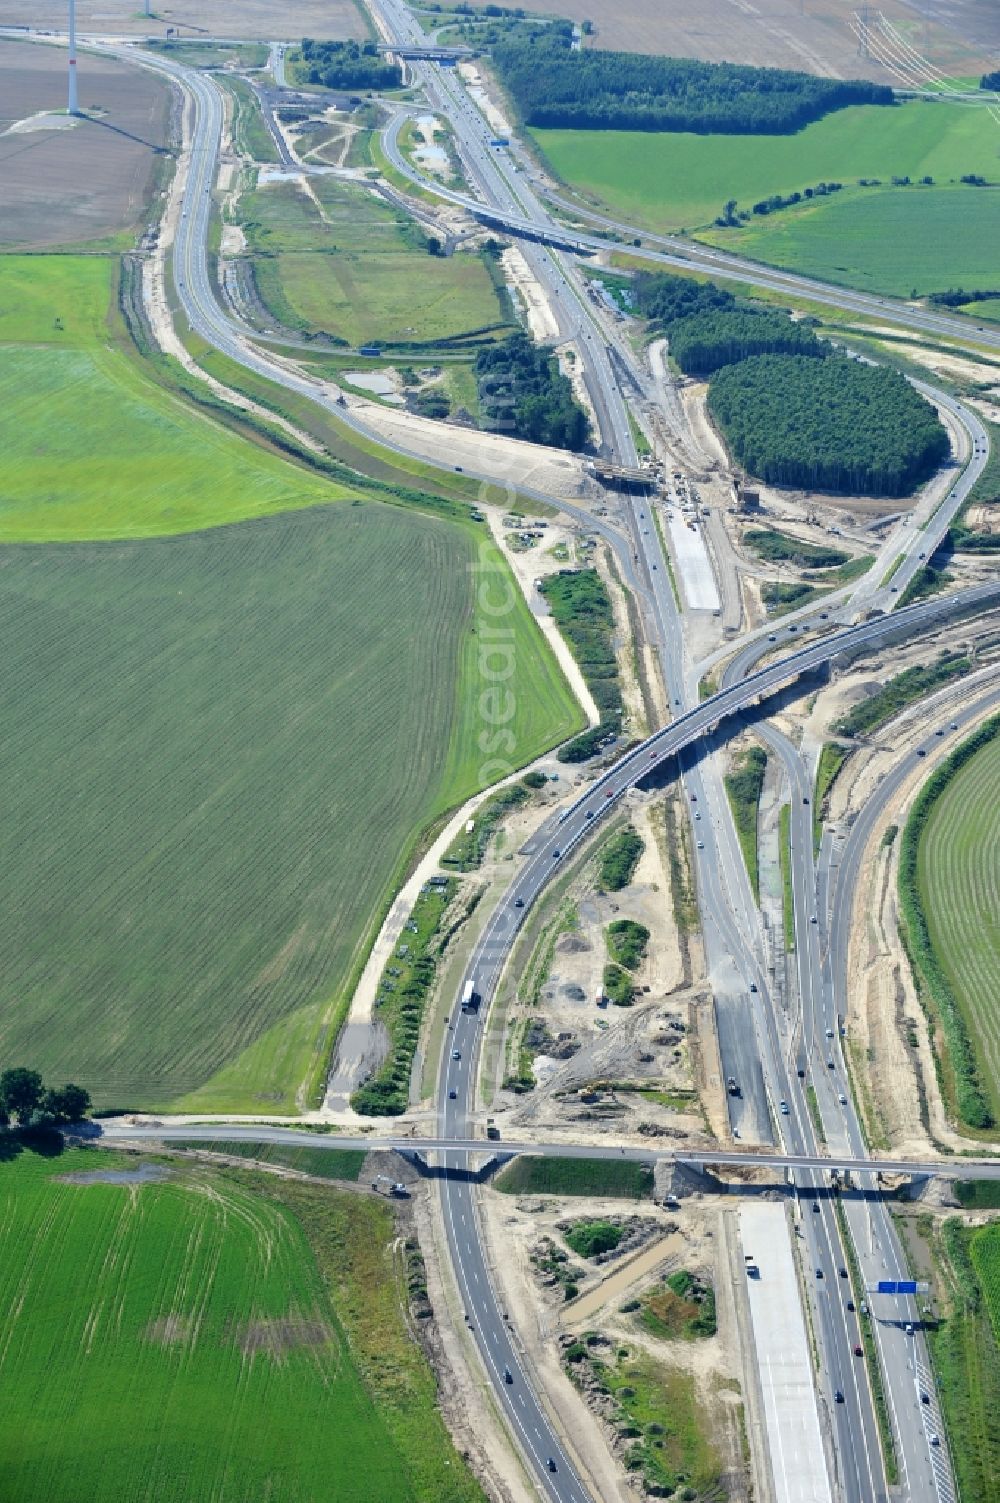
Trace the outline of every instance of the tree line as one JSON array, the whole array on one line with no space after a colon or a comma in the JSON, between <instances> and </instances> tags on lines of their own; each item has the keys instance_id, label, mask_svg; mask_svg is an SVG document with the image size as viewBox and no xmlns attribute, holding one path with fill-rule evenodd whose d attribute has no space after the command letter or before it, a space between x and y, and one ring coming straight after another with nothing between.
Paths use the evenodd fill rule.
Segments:
<instances>
[{"instance_id":1,"label":"tree line","mask_svg":"<svg viewBox=\"0 0 1000 1503\"><path fill-rule=\"evenodd\" d=\"M721 368L712 378L707 405L739 463L768 483L841 493L894 497L909 493L949 455L949 439L934 410L901 374L887 368L866 366L841 354L819 361L801 356L761 355Z\"/></svg>"},{"instance_id":2,"label":"tree line","mask_svg":"<svg viewBox=\"0 0 1000 1503\"><path fill-rule=\"evenodd\" d=\"M517 23L505 26L492 45L492 57L526 124L539 127L772 134L790 133L838 109L857 104L892 105L892 89L862 80L835 80L779 69L600 50L574 50L571 30L564 25L541 27Z\"/></svg>"},{"instance_id":3,"label":"tree line","mask_svg":"<svg viewBox=\"0 0 1000 1503\"><path fill-rule=\"evenodd\" d=\"M546 351L538 348L524 332L518 332L506 339L483 349L477 354L474 370L485 426L495 431L506 432L515 437L555 447L577 451L584 448L590 437L587 415L575 399L571 382L559 369L558 361Z\"/></svg>"},{"instance_id":4,"label":"tree line","mask_svg":"<svg viewBox=\"0 0 1000 1503\"><path fill-rule=\"evenodd\" d=\"M614 618L611 600L604 582L595 568L577 570L567 569L545 578L539 587L561 632L576 658L599 713L598 724L582 732L559 749L558 760L568 763L583 762L612 743L620 735L623 701L613 638Z\"/></svg>"},{"instance_id":5,"label":"tree line","mask_svg":"<svg viewBox=\"0 0 1000 1503\"><path fill-rule=\"evenodd\" d=\"M56 1126L79 1121L89 1112L91 1105L89 1093L77 1084L68 1083L60 1087L46 1087L40 1073L27 1067L20 1066L7 1069L0 1074L0 1127L7 1128L14 1122L21 1128Z\"/></svg>"},{"instance_id":6,"label":"tree line","mask_svg":"<svg viewBox=\"0 0 1000 1503\"><path fill-rule=\"evenodd\" d=\"M318 41L304 38L300 51L301 61L299 70L302 80L311 84L333 89L377 89L398 88L402 82L402 71L398 64L387 61L380 55L374 42L340 41Z\"/></svg>"}]
</instances>

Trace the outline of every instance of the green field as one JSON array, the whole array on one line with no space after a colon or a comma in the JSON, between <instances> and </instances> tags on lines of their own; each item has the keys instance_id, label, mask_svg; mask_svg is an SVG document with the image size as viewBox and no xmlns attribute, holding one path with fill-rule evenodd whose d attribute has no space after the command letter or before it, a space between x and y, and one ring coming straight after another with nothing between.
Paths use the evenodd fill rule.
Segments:
<instances>
[{"instance_id":1,"label":"green field","mask_svg":"<svg viewBox=\"0 0 1000 1503\"><path fill-rule=\"evenodd\" d=\"M890 293L941 290L953 285L992 287L996 280L995 244L1000 236L1000 191L955 187L962 174L976 173L995 183L1000 177L1000 133L986 110L952 104L913 102L893 108L859 107L838 111L794 134L783 136L741 136L557 130L532 133L560 179L626 221L655 230L685 229L750 256ZM822 181L841 181L845 191L801 207L751 219L743 229L714 229L711 225L729 199L748 211L755 201L803 190ZM892 175L934 178L934 187L889 188ZM858 178L880 179L885 188L857 188Z\"/></svg>"},{"instance_id":2,"label":"green field","mask_svg":"<svg viewBox=\"0 0 1000 1503\"><path fill-rule=\"evenodd\" d=\"M703 237L723 247L772 264L882 294L909 297L915 288L919 296L953 287L990 288L997 282L996 244L1000 243L1000 188L951 187L858 190L764 219L754 218L743 230L714 231ZM988 302L967 309L971 321L981 322L996 314Z\"/></svg>"},{"instance_id":3,"label":"green field","mask_svg":"<svg viewBox=\"0 0 1000 1503\"><path fill-rule=\"evenodd\" d=\"M315 475L235 436L150 379L124 346L122 332L108 319L113 293L113 261L99 257L7 256L0 258L0 443L4 474L0 483L0 541L106 539L175 533L352 496L352 490Z\"/></svg>"},{"instance_id":4,"label":"green field","mask_svg":"<svg viewBox=\"0 0 1000 1503\"><path fill-rule=\"evenodd\" d=\"M497 1189L510 1194L547 1194L571 1196L602 1196L638 1199L647 1197L652 1193L653 1181L652 1170L646 1165L628 1161L525 1155L514 1160L498 1177L495 1183Z\"/></svg>"},{"instance_id":5,"label":"green field","mask_svg":"<svg viewBox=\"0 0 1000 1503\"><path fill-rule=\"evenodd\" d=\"M296 1088L323 1066L332 1014L421 828L496 774L496 752L525 761L578 726L580 716L515 587L509 591L514 717L498 729L492 720L508 707L482 701L490 683L479 671L472 567L484 560L470 528L375 503L320 508L184 537L142 542L0 549L2 777L8 791L0 869L0 1019L6 1055L86 1085L100 1106L164 1105L184 1095L192 1109L293 1110ZM494 601L508 577L490 579Z\"/></svg>"},{"instance_id":6,"label":"green field","mask_svg":"<svg viewBox=\"0 0 1000 1503\"><path fill-rule=\"evenodd\" d=\"M367 189L325 177L314 179L315 200L288 183L268 184L241 200L241 209L251 247L259 293L278 319L298 329L323 331L355 347L371 342L403 344L454 340L505 320L488 270L480 256L462 252L447 258L427 254L424 234Z\"/></svg>"},{"instance_id":7,"label":"green field","mask_svg":"<svg viewBox=\"0 0 1000 1503\"><path fill-rule=\"evenodd\" d=\"M532 132L539 145L563 181L614 206L623 217L651 228L694 228L710 224L731 197L744 209L774 193L788 194L823 181L842 181L846 188L862 177L889 180L892 175L931 176L940 184L973 172L994 180L999 176L997 127L985 110L945 104L913 102L892 108L868 106L840 110L794 134L775 136L552 130Z\"/></svg>"},{"instance_id":8,"label":"green field","mask_svg":"<svg viewBox=\"0 0 1000 1503\"><path fill-rule=\"evenodd\" d=\"M79 1149L54 1161L26 1154L2 1164L4 1257L0 1266L0 1300L6 1316L0 1370L6 1396L0 1414L4 1503L122 1503L126 1500L300 1503L472 1503L483 1496L451 1445L438 1411L434 1377L403 1321L406 1298L397 1269L394 1220L385 1203L316 1186L184 1165L151 1184L66 1181L66 1176L136 1170L134 1159Z\"/></svg>"},{"instance_id":9,"label":"green field","mask_svg":"<svg viewBox=\"0 0 1000 1503\"><path fill-rule=\"evenodd\" d=\"M955 774L933 804L919 840L917 867L917 890L934 951L966 1025L978 1065L978 1077L991 1106L994 1120L1000 1120L1000 980L1000 878L996 856L1000 845L1000 738L995 738L980 749Z\"/></svg>"}]
</instances>

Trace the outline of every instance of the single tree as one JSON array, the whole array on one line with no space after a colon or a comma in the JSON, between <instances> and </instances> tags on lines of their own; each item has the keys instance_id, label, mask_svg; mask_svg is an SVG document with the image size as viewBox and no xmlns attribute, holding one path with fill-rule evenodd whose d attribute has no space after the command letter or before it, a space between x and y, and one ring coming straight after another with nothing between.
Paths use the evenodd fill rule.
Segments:
<instances>
[{"instance_id":1,"label":"single tree","mask_svg":"<svg viewBox=\"0 0 1000 1503\"><path fill-rule=\"evenodd\" d=\"M83 1088L71 1082L60 1088L47 1090L42 1102L42 1110L59 1122L76 1122L81 1120L91 1108L90 1094Z\"/></svg>"},{"instance_id":2,"label":"single tree","mask_svg":"<svg viewBox=\"0 0 1000 1503\"><path fill-rule=\"evenodd\" d=\"M24 1067L15 1067L0 1073L0 1099L8 1112L17 1117L19 1123L25 1123L37 1108L42 1098L43 1090L42 1078L38 1072Z\"/></svg>"}]
</instances>

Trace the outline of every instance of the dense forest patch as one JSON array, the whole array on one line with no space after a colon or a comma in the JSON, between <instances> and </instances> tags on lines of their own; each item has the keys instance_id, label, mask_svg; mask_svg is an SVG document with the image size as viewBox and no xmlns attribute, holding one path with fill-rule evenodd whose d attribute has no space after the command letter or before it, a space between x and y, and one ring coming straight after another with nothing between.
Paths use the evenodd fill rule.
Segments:
<instances>
[{"instance_id":1,"label":"dense forest patch","mask_svg":"<svg viewBox=\"0 0 1000 1503\"><path fill-rule=\"evenodd\" d=\"M589 426L586 414L575 400L571 382L560 371L556 360L546 351L538 348L525 333L517 333L497 345L481 350L476 359L475 372L485 427L523 439L559 448L581 450L589 440Z\"/></svg>"},{"instance_id":2,"label":"dense forest patch","mask_svg":"<svg viewBox=\"0 0 1000 1503\"><path fill-rule=\"evenodd\" d=\"M800 356L761 355L724 368L713 376L707 403L739 464L769 483L851 494L898 497L909 493L945 459L950 449L947 434L929 403L898 373L883 367L870 367L840 355L821 361Z\"/></svg>"},{"instance_id":3,"label":"dense forest patch","mask_svg":"<svg viewBox=\"0 0 1000 1503\"><path fill-rule=\"evenodd\" d=\"M541 127L776 134L790 133L838 109L857 104L891 105L892 89L859 80L833 80L785 70L602 50L573 50L571 29L561 23L548 28L514 24L493 43L492 57L526 124Z\"/></svg>"}]
</instances>

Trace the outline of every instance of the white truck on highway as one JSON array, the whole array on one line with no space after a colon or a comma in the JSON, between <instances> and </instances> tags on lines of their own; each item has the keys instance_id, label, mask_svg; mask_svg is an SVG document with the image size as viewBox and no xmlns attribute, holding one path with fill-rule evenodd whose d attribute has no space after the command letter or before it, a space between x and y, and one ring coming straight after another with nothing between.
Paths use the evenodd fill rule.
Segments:
<instances>
[{"instance_id":1,"label":"white truck on highway","mask_svg":"<svg viewBox=\"0 0 1000 1503\"><path fill-rule=\"evenodd\" d=\"M461 1011L468 1014L478 1012L479 998L475 990L474 980L470 978L465 984L461 999Z\"/></svg>"}]
</instances>

